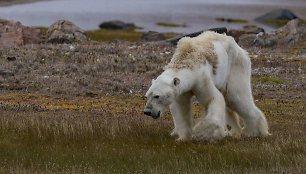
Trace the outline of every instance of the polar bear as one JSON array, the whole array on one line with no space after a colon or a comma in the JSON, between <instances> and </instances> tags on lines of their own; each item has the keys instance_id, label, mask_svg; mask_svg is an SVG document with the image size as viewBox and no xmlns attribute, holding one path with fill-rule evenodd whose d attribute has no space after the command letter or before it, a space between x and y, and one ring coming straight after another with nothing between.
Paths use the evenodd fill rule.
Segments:
<instances>
[{"instance_id":1,"label":"polar bear","mask_svg":"<svg viewBox=\"0 0 306 174\"><path fill-rule=\"evenodd\" d=\"M228 134L239 137L241 133L246 136L264 136L269 135L268 126L265 116L255 105L253 99L250 82L251 70L251 63L247 52L237 45L232 37L216 33L212 31L207 31L198 36L193 38L187 37L182 38L178 43L176 50L169 64L165 66L164 71L156 80L152 79L152 84L146 94L147 102L143 113L156 119L170 106L170 110L173 117L175 128L170 135L177 135L179 141L198 140L213 141L221 139ZM193 95L204 108L202 116L195 123L193 119L191 99ZM244 125L243 129L240 127L239 118L243 119ZM232 128L228 131L228 125Z\"/></svg>"}]
</instances>

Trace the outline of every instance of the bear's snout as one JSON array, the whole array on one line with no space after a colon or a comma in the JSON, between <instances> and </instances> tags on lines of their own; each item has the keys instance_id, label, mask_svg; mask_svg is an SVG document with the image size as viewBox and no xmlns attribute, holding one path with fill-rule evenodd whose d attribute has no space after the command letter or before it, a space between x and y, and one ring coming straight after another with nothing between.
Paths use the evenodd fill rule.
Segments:
<instances>
[{"instance_id":1,"label":"bear's snout","mask_svg":"<svg viewBox=\"0 0 306 174\"><path fill-rule=\"evenodd\" d=\"M156 112L158 113L152 112L152 110L146 108L145 110L144 108L144 114L148 116L150 116L155 119L159 118L161 114L161 112L160 111Z\"/></svg>"},{"instance_id":2,"label":"bear's snout","mask_svg":"<svg viewBox=\"0 0 306 174\"><path fill-rule=\"evenodd\" d=\"M144 114L150 116L151 116L151 112L149 111L144 111Z\"/></svg>"}]
</instances>

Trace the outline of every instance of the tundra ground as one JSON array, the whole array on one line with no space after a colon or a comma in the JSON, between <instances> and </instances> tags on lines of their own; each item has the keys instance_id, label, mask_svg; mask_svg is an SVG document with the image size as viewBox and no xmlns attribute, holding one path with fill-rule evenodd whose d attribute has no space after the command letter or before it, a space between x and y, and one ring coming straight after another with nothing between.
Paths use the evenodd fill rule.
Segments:
<instances>
[{"instance_id":1,"label":"tundra ground","mask_svg":"<svg viewBox=\"0 0 306 174\"><path fill-rule=\"evenodd\" d=\"M162 68L168 63L176 47L159 42L155 43L137 43L114 41L114 42L65 45L33 45L12 49L0 49L0 68L14 72L14 76L4 75L0 76L0 173L304 173L306 160L305 117L305 44L293 46L280 46L274 49L248 48L252 62L252 85L255 102L263 111L267 117L272 136L265 138L245 138L237 139L229 137L215 143L199 142L178 143L169 134L174 127L169 113L157 120L144 116L142 112L145 102L143 96L151 83L151 79L156 77L162 72ZM195 117L199 116L200 106L195 102Z\"/></svg>"}]
</instances>

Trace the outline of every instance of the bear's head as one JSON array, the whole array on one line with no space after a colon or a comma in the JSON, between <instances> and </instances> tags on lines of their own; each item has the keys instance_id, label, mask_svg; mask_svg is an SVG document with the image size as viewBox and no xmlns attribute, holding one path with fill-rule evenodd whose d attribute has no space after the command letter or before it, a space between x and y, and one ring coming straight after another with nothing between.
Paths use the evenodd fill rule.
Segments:
<instances>
[{"instance_id":1,"label":"bear's head","mask_svg":"<svg viewBox=\"0 0 306 174\"><path fill-rule=\"evenodd\" d=\"M180 81L179 79L175 77L174 79L168 80L162 79L152 80L152 84L146 94L147 101L146 106L144 110L144 114L150 116L155 119L159 118L166 110L169 105L174 101L179 92L179 87Z\"/></svg>"}]
</instances>

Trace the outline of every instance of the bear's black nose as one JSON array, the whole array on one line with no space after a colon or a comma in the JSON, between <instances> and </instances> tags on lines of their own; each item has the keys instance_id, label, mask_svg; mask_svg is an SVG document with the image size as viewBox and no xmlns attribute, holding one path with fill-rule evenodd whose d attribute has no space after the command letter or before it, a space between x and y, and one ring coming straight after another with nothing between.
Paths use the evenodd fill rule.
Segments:
<instances>
[{"instance_id":1,"label":"bear's black nose","mask_svg":"<svg viewBox=\"0 0 306 174\"><path fill-rule=\"evenodd\" d=\"M144 111L144 114L150 116L151 116L151 112L149 111Z\"/></svg>"}]
</instances>

